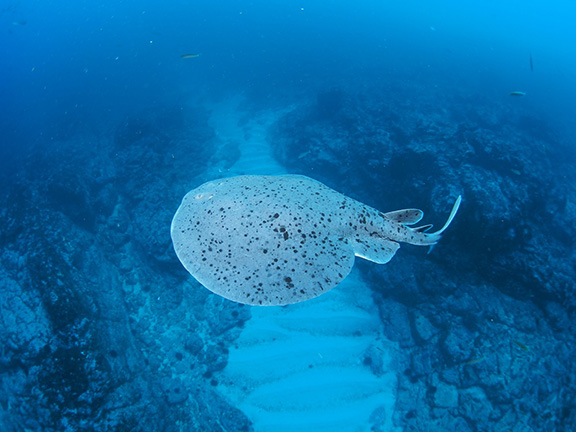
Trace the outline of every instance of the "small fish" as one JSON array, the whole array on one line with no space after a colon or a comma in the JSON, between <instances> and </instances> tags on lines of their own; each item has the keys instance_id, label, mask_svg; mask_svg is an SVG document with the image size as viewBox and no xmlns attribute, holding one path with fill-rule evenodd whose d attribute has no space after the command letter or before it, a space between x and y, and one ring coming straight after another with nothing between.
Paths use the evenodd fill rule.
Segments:
<instances>
[{"instance_id":1,"label":"small fish","mask_svg":"<svg viewBox=\"0 0 576 432\"><path fill-rule=\"evenodd\" d=\"M529 57L530 65L530 69L532 73L534 71L533 60L531 53Z\"/></svg>"},{"instance_id":2,"label":"small fish","mask_svg":"<svg viewBox=\"0 0 576 432\"><path fill-rule=\"evenodd\" d=\"M526 94L525 92L519 91L512 91L511 93L510 91L510 96L525 96Z\"/></svg>"},{"instance_id":3,"label":"small fish","mask_svg":"<svg viewBox=\"0 0 576 432\"><path fill-rule=\"evenodd\" d=\"M200 54L197 54L192 53L188 54L184 54L180 56L180 57L184 59L191 58L195 58L200 56Z\"/></svg>"},{"instance_id":4,"label":"small fish","mask_svg":"<svg viewBox=\"0 0 576 432\"><path fill-rule=\"evenodd\" d=\"M513 340L511 341L521 349L524 351L529 351L528 347L522 343L516 340Z\"/></svg>"},{"instance_id":5,"label":"small fish","mask_svg":"<svg viewBox=\"0 0 576 432\"><path fill-rule=\"evenodd\" d=\"M476 358L475 358L465 362L464 364L467 365L472 365L480 362L486 359L486 357L484 356Z\"/></svg>"}]
</instances>

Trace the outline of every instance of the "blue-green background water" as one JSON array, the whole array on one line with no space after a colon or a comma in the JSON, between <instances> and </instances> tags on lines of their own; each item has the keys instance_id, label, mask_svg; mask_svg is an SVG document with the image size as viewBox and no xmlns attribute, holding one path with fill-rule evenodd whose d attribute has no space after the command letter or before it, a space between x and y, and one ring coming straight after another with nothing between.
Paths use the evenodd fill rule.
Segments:
<instances>
[{"instance_id":1,"label":"blue-green background water","mask_svg":"<svg viewBox=\"0 0 576 432\"><path fill-rule=\"evenodd\" d=\"M55 134L67 124L81 122L97 130L142 107L178 101L195 95L241 91L267 97L283 94L301 94L334 84L353 89L383 83L394 89L394 80L413 80L429 87L438 87L447 95L463 90L480 95L503 95L512 90L522 90L530 94L530 99L523 102L551 116L569 120L576 91L573 78L576 69L573 47L575 10L570 2L507 1L503 2L435 2L419 1L402 4L386 1L336 2L221 2L216 6L209 2L57 2L4 2L2 16L2 134L17 134L18 140L31 141ZM183 62L178 56L189 52L200 53L201 58ZM534 72L530 70L529 57L533 58ZM21 133L31 128L35 133Z\"/></svg>"},{"instance_id":2,"label":"blue-green background water","mask_svg":"<svg viewBox=\"0 0 576 432\"><path fill-rule=\"evenodd\" d=\"M77 2L0 1L0 430L205 431L273 430L227 397L226 366L243 330L255 320L249 307L227 302L207 292L184 271L171 247L169 223L185 192L212 178L266 170L269 165L246 167L245 146L264 142L277 166L290 173L309 175L352 197L384 211L408 207L424 208L433 223L440 224L458 194L464 203L453 225L431 254L405 246L386 267L364 262L357 265L370 290L381 325L376 334L397 346L389 371L396 377L393 408L377 410L350 430L570 431L576 426L576 380L575 359L576 197L574 119L576 115L576 6L570 1L354 1L262 1ZM381 348L372 348L354 360L373 376L383 376ZM309 430L336 430L310 410L301 414Z\"/></svg>"}]
</instances>

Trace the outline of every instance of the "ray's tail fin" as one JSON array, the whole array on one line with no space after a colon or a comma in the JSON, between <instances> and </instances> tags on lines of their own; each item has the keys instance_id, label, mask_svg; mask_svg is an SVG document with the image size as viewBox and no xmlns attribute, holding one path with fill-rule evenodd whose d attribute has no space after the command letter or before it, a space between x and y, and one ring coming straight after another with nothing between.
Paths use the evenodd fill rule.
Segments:
<instances>
[{"instance_id":1,"label":"ray's tail fin","mask_svg":"<svg viewBox=\"0 0 576 432\"><path fill-rule=\"evenodd\" d=\"M459 195L456 200L454 204L450 214L446 222L442 228L438 231L436 233L432 233L429 235L434 235L441 236L441 235L449 226L450 225L459 209L462 199L461 195Z\"/></svg>"},{"instance_id":2,"label":"ray's tail fin","mask_svg":"<svg viewBox=\"0 0 576 432\"><path fill-rule=\"evenodd\" d=\"M426 232L431 228L431 225L426 225L419 227L409 228L410 230L418 233L417 241L408 243L417 245L426 246L431 246L429 252L431 251L433 246L440 240L443 233L450 225L452 222L459 209L462 199L461 195L459 195L456 200L451 211L449 216L446 222L441 229L435 232L430 233Z\"/></svg>"}]
</instances>

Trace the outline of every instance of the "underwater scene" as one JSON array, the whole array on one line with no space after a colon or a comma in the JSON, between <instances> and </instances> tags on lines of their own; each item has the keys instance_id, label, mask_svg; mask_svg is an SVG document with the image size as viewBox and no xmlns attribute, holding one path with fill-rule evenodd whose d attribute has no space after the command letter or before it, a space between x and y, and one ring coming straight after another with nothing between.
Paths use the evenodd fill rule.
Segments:
<instances>
[{"instance_id":1,"label":"underwater scene","mask_svg":"<svg viewBox=\"0 0 576 432\"><path fill-rule=\"evenodd\" d=\"M186 0L60 1L0 0L0 431L237 432L571 431L576 429L576 3L564 0L438 1Z\"/></svg>"}]
</instances>

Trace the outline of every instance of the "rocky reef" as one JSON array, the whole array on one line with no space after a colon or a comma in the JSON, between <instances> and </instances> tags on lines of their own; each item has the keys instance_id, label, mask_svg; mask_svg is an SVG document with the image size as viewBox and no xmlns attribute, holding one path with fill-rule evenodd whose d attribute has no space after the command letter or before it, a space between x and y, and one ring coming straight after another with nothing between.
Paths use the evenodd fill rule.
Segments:
<instances>
[{"instance_id":1,"label":"rocky reef","mask_svg":"<svg viewBox=\"0 0 576 432\"><path fill-rule=\"evenodd\" d=\"M576 422L574 403L576 371L571 362L575 355L576 273L575 239L576 197L574 150L531 109L464 96L448 99L439 93L410 90L420 99L401 99L384 91L361 95L337 89L326 92L281 118L270 132L276 156L292 170L316 178L345 193L384 211L410 207L422 208L442 220L457 195L463 194L463 205L451 229L430 254L407 247L388 266L375 266L360 262L364 274L370 274L387 336L400 344L406 357L398 366L400 378L394 422L403 429L423 431L444 430L478 431L483 430L569 430Z\"/></svg>"},{"instance_id":2,"label":"rocky reef","mask_svg":"<svg viewBox=\"0 0 576 432\"><path fill-rule=\"evenodd\" d=\"M2 349L0 355L0 423L5 431L35 430L52 431L108 430L146 431L209 430L248 431L252 425L240 411L224 402L215 391L214 373L226 366L228 346L250 315L249 309L211 296L189 279L173 255L169 232L171 217L184 193L209 164L216 147L214 132L207 124L208 114L199 108L186 113L175 110L156 113L146 112L119 123L113 137L76 136L68 140L37 147L14 160L18 164L17 175L2 178L2 226L0 230L0 301Z\"/></svg>"},{"instance_id":3,"label":"rocky reef","mask_svg":"<svg viewBox=\"0 0 576 432\"><path fill-rule=\"evenodd\" d=\"M413 207L423 208L434 222L442 223L456 196L463 194L463 206L443 240L428 254L421 248L403 247L388 266L358 263L373 289L386 337L399 345L401 354L393 365L399 377L393 421L402 430L514 431L567 430L576 423L575 321L576 239L576 188L573 149L530 107L490 99L407 88L366 94L342 89L329 90L296 105L267 131L276 157L290 172L308 175L347 195L384 211ZM35 430L54 431L175 431L180 430L249 431L254 427L245 415L217 394L218 374L228 363L228 350L251 315L250 308L212 296L183 271L171 248L169 230L171 218L184 194L232 164L239 152L231 142L221 142L209 123L206 109L177 107L144 112L119 121L111 134L99 136L78 134L13 153L1 176L0 237L0 424L5 431ZM377 349L360 359L367 368L384 368Z\"/></svg>"}]
</instances>

